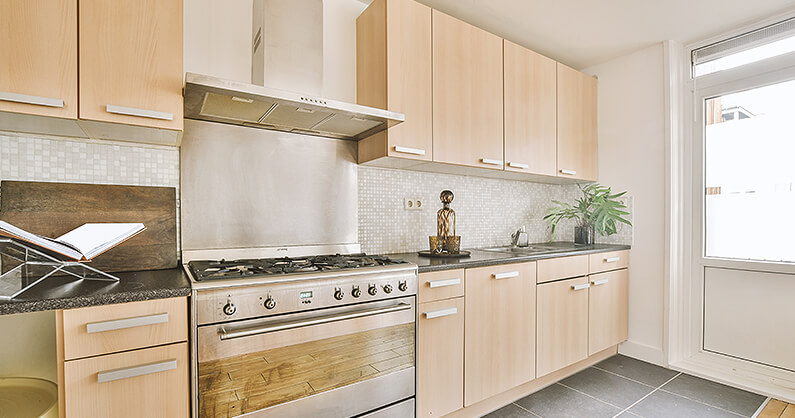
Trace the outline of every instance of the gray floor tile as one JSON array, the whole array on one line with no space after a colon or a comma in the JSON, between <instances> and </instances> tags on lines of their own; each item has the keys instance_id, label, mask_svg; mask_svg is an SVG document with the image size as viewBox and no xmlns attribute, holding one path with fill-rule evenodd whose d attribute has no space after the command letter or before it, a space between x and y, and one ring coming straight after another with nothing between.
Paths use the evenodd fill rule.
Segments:
<instances>
[{"instance_id":1,"label":"gray floor tile","mask_svg":"<svg viewBox=\"0 0 795 418\"><path fill-rule=\"evenodd\" d=\"M737 415L682 397L658 390L630 409L629 411L644 418L669 418L673 417L682 418L738 418Z\"/></svg>"},{"instance_id":2,"label":"gray floor tile","mask_svg":"<svg viewBox=\"0 0 795 418\"><path fill-rule=\"evenodd\" d=\"M483 418L535 418L535 416L527 411L512 403L502 408L483 416Z\"/></svg>"},{"instance_id":3,"label":"gray floor tile","mask_svg":"<svg viewBox=\"0 0 795 418\"><path fill-rule=\"evenodd\" d=\"M654 390L654 388L606 372L595 368L588 368L561 381L562 384L585 393L609 404L622 408L626 408Z\"/></svg>"},{"instance_id":4,"label":"gray floor tile","mask_svg":"<svg viewBox=\"0 0 795 418\"><path fill-rule=\"evenodd\" d=\"M621 355L616 355L597 364L595 367L603 369L655 387L658 387L673 377L679 372L677 372L652 364Z\"/></svg>"},{"instance_id":5,"label":"gray floor tile","mask_svg":"<svg viewBox=\"0 0 795 418\"><path fill-rule=\"evenodd\" d=\"M693 376L682 374L661 388L662 390L676 394L705 403L706 404L728 410L748 417L752 416L766 398L763 396Z\"/></svg>"},{"instance_id":6,"label":"gray floor tile","mask_svg":"<svg viewBox=\"0 0 795 418\"><path fill-rule=\"evenodd\" d=\"M611 417L619 413L619 409L563 386L559 384L555 384L548 387L515 402L517 404L544 418L555 418L559 417L574 418L588 418Z\"/></svg>"}]
</instances>

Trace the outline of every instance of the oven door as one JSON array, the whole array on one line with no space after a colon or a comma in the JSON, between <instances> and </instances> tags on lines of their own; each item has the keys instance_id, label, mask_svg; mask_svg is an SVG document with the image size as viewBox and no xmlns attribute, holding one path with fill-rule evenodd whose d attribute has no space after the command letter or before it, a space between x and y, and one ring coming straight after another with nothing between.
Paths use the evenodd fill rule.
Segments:
<instances>
[{"instance_id":1,"label":"oven door","mask_svg":"<svg viewBox=\"0 0 795 418\"><path fill-rule=\"evenodd\" d=\"M240 415L263 417L348 417L369 412L413 397L415 393L415 300L414 296L404 298L359 304L222 324L203 326L198 328L198 375L199 417L232 417Z\"/></svg>"}]
</instances>

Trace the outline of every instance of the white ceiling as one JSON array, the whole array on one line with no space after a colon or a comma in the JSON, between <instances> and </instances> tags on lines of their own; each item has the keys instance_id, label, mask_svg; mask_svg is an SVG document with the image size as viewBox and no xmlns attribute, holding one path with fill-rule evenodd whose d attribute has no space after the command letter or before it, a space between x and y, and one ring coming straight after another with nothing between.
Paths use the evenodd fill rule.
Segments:
<instances>
[{"instance_id":1,"label":"white ceiling","mask_svg":"<svg viewBox=\"0 0 795 418\"><path fill-rule=\"evenodd\" d=\"M586 68L638 50L664 40L677 40L685 43L702 40L758 21L795 10L794 0L519 0L418 0L423 3L578 69Z\"/></svg>"}]
</instances>

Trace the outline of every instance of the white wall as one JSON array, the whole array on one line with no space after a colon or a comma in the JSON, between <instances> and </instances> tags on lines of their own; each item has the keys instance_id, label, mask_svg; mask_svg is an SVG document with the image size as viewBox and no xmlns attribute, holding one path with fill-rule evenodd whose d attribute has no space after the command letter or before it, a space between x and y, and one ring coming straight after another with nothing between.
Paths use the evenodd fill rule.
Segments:
<instances>
[{"instance_id":1,"label":"white wall","mask_svg":"<svg viewBox=\"0 0 795 418\"><path fill-rule=\"evenodd\" d=\"M663 44L659 43L638 52L583 70L599 77L598 115L599 131L599 181L618 190L627 190L634 200L633 223L634 238L630 260L629 319L629 340L620 347L621 353L659 364L665 364L664 345L664 222L665 188L664 77Z\"/></svg>"}]
</instances>

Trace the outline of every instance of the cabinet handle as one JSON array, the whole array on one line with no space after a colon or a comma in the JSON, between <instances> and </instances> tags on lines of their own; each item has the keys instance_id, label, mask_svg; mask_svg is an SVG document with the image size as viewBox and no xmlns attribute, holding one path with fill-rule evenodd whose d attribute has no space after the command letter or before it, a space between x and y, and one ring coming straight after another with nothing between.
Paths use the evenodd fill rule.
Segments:
<instances>
[{"instance_id":1,"label":"cabinet handle","mask_svg":"<svg viewBox=\"0 0 795 418\"><path fill-rule=\"evenodd\" d=\"M592 284L595 286L606 284L609 282L609 279L600 279L602 280L591 281L591 285Z\"/></svg>"},{"instance_id":2,"label":"cabinet handle","mask_svg":"<svg viewBox=\"0 0 795 418\"><path fill-rule=\"evenodd\" d=\"M481 158L481 162L484 164L491 165L499 165L497 166L503 165L503 161L502 160L498 160L485 158Z\"/></svg>"},{"instance_id":3,"label":"cabinet handle","mask_svg":"<svg viewBox=\"0 0 795 418\"><path fill-rule=\"evenodd\" d=\"M492 276L496 279L503 279L516 277L520 276L518 271L511 271L513 272L498 273L494 273Z\"/></svg>"},{"instance_id":4,"label":"cabinet handle","mask_svg":"<svg viewBox=\"0 0 795 418\"><path fill-rule=\"evenodd\" d=\"M394 150L397 152L402 153L417 155L425 155L426 151L423 149L414 148L399 146L394 146Z\"/></svg>"},{"instance_id":5,"label":"cabinet handle","mask_svg":"<svg viewBox=\"0 0 795 418\"><path fill-rule=\"evenodd\" d=\"M561 169L558 171L562 174L571 175L576 175L577 173L575 170Z\"/></svg>"},{"instance_id":6,"label":"cabinet handle","mask_svg":"<svg viewBox=\"0 0 795 418\"><path fill-rule=\"evenodd\" d=\"M443 309L434 311L426 312L424 313L426 317L426 319L432 319L446 316L453 315L457 313L457 309L456 307L452 307L452 308Z\"/></svg>"},{"instance_id":7,"label":"cabinet handle","mask_svg":"<svg viewBox=\"0 0 795 418\"><path fill-rule=\"evenodd\" d=\"M527 169L529 168L529 165L527 164L512 162L508 162L508 166L512 168Z\"/></svg>"},{"instance_id":8,"label":"cabinet handle","mask_svg":"<svg viewBox=\"0 0 795 418\"><path fill-rule=\"evenodd\" d=\"M107 321L91 323L86 323L86 329L87 333L95 333L145 326L154 325L168 322L168 313L161 313L157 314L128 318L119 319Z\"/></svg>"},{"instance_id":9,"label":"cabinet handle","mask_svg":"<svg viewBox=\"0 0 795 418\"><path fill-rule=\"evenodd\" d=\"M31 95L8 92L0 92L0 100L28 104L51 107L64 108L64 101L61 99L44 97Z\"/></svg>"},{"instance_id":10,"label":"cabinet handle","mask_svg":"<svg viewBox=\"0 0 795 418\"><path fill-rule=\"evenodd\" d=\"M612 263L620 261L621 258L619 257L610 257L608 258L604 258L603 262L604 261L606 263Z\"/></svg>"},{"instance_id":11,"label":"cabinet handle","mask_svg":"<svg viewBox=\"0 0 795 418\"><path fill-rule=\"evenodd\" d=\"M586 289L590 287L591 286L590 283L584 283L586 284L571 285L572 289L576 291Z\"/></svg>"},{"instance_id":12,"label":"cabinet handle","mask_svg":"<svg viewBox=\"0 0 795 418\"><path fill-rule=\"evenodd\" d=\"M163 120L173 120L173 114L165 112L134 108L114 105L106 105L106 112L114 114L118 114L132 116Z\"/></svg>"},{"instance_id":13,"label":"cabinet handle","mask_svg":"<svg viewBox=\"0 0 795 418\"><path fill-rule=\"evenodd\" d=\"M103 383L155 373L177 369L177 359L171 359L165 361L140 365L131 367L98 372L97 375L98 383Z\"/></svg>"},{"instance_id":14,"label":"cabinet handle","mask_svg":"<svg viewBox=\"0 0 795 418\"><path fill-rule=\"evenodd\" d=\"M428 281L427 284L428 282L430 288L435 288L449 286L458 285L462 282L460 278L454 278L452 279L441 280L433 281Z\"/></svg>"}]
</instances>

